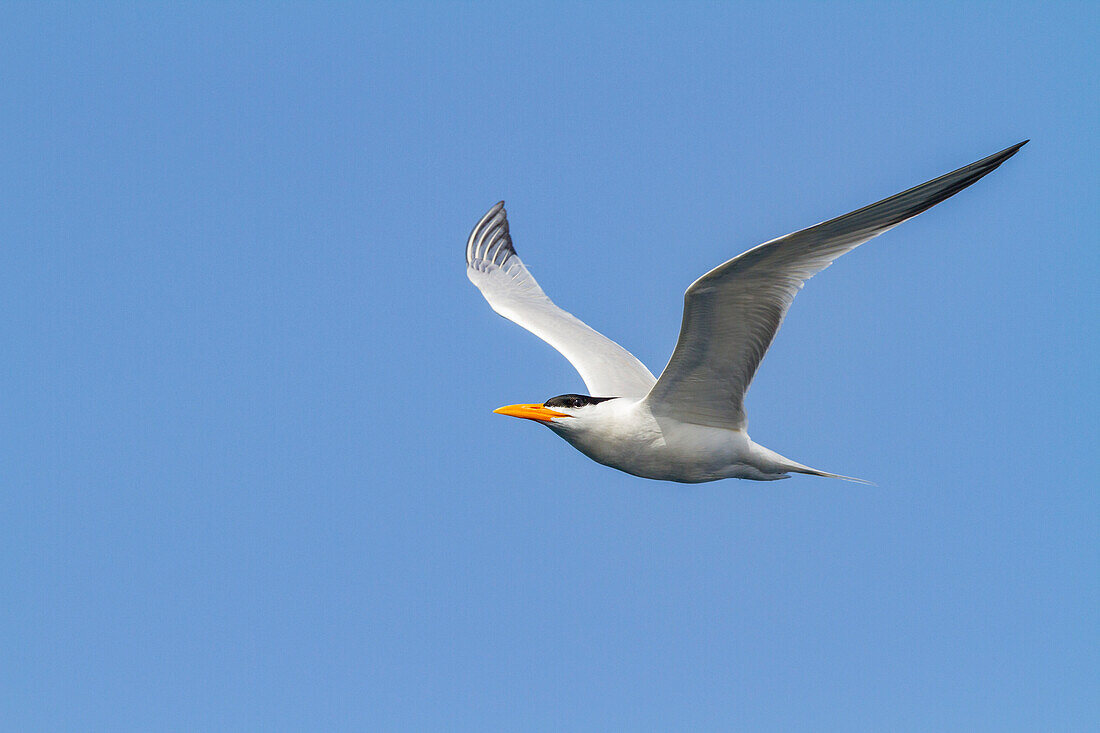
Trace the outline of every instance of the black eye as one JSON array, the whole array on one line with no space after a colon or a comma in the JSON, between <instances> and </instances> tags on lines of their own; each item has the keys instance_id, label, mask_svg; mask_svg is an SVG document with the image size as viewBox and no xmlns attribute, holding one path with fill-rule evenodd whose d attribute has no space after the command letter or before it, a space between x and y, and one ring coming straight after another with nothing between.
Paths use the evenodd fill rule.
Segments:
<instances>
[{"instance_id":1,"label":"black eye","mask_svg":"<svg viewBox=\"0 0 1100 733\"><path fill-rule=\"evenodd\" d=\"M574 398L572 401L572 407L577 408L581 407L584 403L583 402L580 398Z\"/></svg>"}]
</instances>

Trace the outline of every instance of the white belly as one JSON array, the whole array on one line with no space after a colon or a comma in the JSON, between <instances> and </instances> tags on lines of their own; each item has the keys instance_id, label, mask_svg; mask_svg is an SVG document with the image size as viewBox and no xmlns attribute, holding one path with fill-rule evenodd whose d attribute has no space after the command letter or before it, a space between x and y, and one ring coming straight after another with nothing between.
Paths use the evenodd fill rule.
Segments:
<instances>
[{"instance_id":1,"label":"white belly","mask_svg":"<svg viewBox=\"0 0 1100 733\"><path fill-rule=\"evenodd\" d=\"M580 430L573 426L549 425L552 429L581 452L598 462L637 476L654 479L693 483L729 478L772 480L786 477L783 469L768 458L771 452L753 443L744 431L688 424L664 418L657 418L636 404L622 406L614 412L608 411L606 419Z\"/></svg>"}]
</instances>

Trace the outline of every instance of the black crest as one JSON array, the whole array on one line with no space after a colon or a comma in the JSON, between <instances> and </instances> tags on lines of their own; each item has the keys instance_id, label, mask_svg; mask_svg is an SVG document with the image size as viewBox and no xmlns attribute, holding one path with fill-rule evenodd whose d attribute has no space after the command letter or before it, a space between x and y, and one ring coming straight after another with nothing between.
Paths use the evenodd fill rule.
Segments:
<instances>
[{"instance_id":1,"label":"black crest","mask_svg":"<svg viewBox=\"0 0 1100 733\"><path fill-rule=\"evenodd\" d=\"M588 405L595 404L617 398L611 397L594 397L585 395L573 394L566 394L553 397L545 402L543 406L552 408L555 407L578 408Z\"/></svg>"}]
</instances>

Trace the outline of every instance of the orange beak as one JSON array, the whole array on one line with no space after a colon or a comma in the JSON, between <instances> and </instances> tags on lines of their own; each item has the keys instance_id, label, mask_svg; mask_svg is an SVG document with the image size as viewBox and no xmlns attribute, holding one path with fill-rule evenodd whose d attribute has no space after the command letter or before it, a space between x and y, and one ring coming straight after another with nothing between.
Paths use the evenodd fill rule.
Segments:
<instances>
[{"instance_id":1,"label":"orange beak","mask_svg":"<svg viewBox=\"0 0 1100 733\"><path fill-rule=\"evenodd\" d=\"M560 417L572 417L572 416L552 410L541 404L517 404L498 408L493 412L500 414L544 422L550 422L553 418Z\"/></svg>"}]
</instances>

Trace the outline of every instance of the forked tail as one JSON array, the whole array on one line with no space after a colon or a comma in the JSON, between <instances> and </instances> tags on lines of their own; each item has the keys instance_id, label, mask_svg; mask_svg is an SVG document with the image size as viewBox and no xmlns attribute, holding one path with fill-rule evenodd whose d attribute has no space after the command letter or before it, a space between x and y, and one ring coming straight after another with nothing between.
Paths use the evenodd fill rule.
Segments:
<instances>
[{"instance_id":1,"label":"forked tail","mask_svg":"<svg viewBox=\"0 0 1100 733\"><path fill-rule=\"evenodd\" d=\"M874 482L854 477L827 472L818 470L800 465L796 468L792 467L787 470L810 475L838 479L861 484L873 486L878 486Z\"/></svg>"},{"instance_id":2,"label":"forked tail","mask_svg":"<svg viewBox=\"0 0 1100 733\"><path fill-rule=\"evenodd\" d=\"M752 449L768 470L780 473L795 472L815 476L838 479L867 485L876 486L873 482L858 478L827 472L812 468L794 461L758 444L752 443Z\"/></svg>"}]
</instances>

